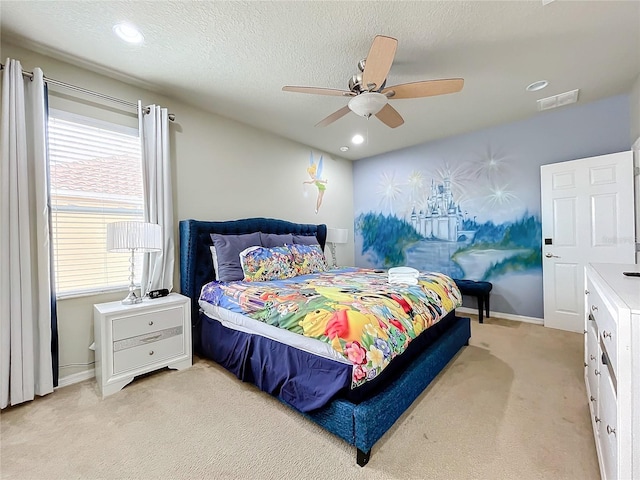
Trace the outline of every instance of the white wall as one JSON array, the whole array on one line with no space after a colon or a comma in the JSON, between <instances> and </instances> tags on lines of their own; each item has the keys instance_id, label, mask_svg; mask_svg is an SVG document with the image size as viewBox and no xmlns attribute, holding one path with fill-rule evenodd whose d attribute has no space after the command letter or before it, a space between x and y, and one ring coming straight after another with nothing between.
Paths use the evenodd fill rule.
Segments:
<instances>
[{"instance_id":1,"label":"white wall","mask_svg":"<svg viewBox=\"0 0 640 480\"><path fill-rule=\"evenodd\" d=\"M634 154L634 165L636 168L636 172L640 171L640 74L636 80L632 89L630 99L631 110L630 114L631 130L631 140L633 144ZM636 173L634 178L635 202L635 213L636 245L640 244L640 174ZM636 251L636 263L640 263L640 251Z\"/></svg>"},{"instance_id":2,"label":"white wall","mask_svg":"<svg viewBox=\"0 0 640 480\"><path fill-rule=\"evenodd\" d=\"M45 76L129 101L162 104L177 116L171 127L176 233L179 220L191 218L216 221L258 216L270 217L305 223L325 223L330 227L349 228L351 238L347 245L338 246L338 261L344 265L353 265L353 187L351 162L324 154L324 177L329 180L322 207L315 215L315 187L306 186L307 196L303 195L303 181L309 179L306 172L311 148L204 111L141 87L114 79L90 70L74 66L3 41L2 46L2 62L8 57L20 60L25 70L41 67ZM88 349L93 340L92 304L121 299L125 293L60 299L58 303L58 314L61 381L86 377L93 369L93 352ZM49 106L137 127L136 114L115 104L110 104L93 97L78 98L77 93L51 86ZM178 287L178 255L176 251L176 291ZM316 158L321 152L314 151Z\"/></svg>"},{"instance_id":3,"label":"white wall","mask_svg":"<svg viewBox=\"0 0 640 480\"><path fill-rule=\"evenodd\" d=\"M636 79L632 88L630 98L630 103L631 109L630 113L631 133L631 143L635 142L636 140L640 138L640 74Z\"/></svg>"}]
</instances>

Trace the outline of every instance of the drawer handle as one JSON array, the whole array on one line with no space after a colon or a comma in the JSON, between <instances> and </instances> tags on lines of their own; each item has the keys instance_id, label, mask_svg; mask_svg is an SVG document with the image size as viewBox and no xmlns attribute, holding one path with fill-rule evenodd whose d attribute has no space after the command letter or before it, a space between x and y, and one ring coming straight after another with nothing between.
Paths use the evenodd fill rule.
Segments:
<instances>
[{"instance_id":1,"label":"drawer handle","mask_svg":"<svg viewBox=\"0 0 640 480\"><path fill-rule=\"evenodd\" d=\"M585 289L585 295L589 295L590 294L589 290Z\"/></svg>"},{"instance_id":2,"label":"drawer handle","mask_svg":"<svg viewBox=\"0 0 640 480\"><path fill-rule=\"evenodd\" d=\"M594 370L595 375L600 375L601 373L600 371L596 369L595 372Z\"/></svg>"},{"instance_id":3,"label":"drawer handle","mask_svg":"<svg viewBox=\"0 0 640 480\"><path fill-rule=\"evenodd\" d=\"M611 338L612 335L611 332L603 331L603 337L606 338Z\"/></svg>"},{"instance_id":4,"label":"drawer handle","mask_svg":"<svg viewBox=\"0 0 640 480\"><path fill-rule=\"evenodd\" d=\"M590 354L590 360L594 360L597 358L592 354Z\"/></svg>"},{"instance_id":5,"label":"drawer handle","mask_svg":"<svg viewBox=\"0 0 640 480\"><path fill-rule=\"evenodd\" d=\"M611 428L608 424L607 426L607 433L610 434L616 435L616 430L615 428Z\"/></svg>"},{"instance_id":6,"label":"drawer handle","mask_svg":"<svg viewBox=\"0 0 640 480\"><path fill-rule=\"evenodd\" d=\"M597 399L593 396L590 396L590 401L593 402Z\"/></svg>"},{"instance_id":7,"label":"drawer handle","mask_svg":"<svg viewBox=\"0 0 640 480\"><path fill-rule=\"evenodd\" d=\"M142 339L142 341L147 343L150 342L151 342L161 337L162 335L163 334L160 334L156 335Z\"/></svg>"},{"instance_id":8,"label":"drawer handle","mask_svg":"<svg viewBox=\"0 0 640 480\"><path fill-rule=\"evenodd\" d=\"M588 367L588 365L585 361L584 363L584 367Z\"/></svg>"},{"instance_id":9,"label":"drawer handle","mask_svg":"<svg viewBox=\"0 0 640 480\"><path fill-rule=\"evenodd\" d=\"M154 353L154 352L152 349L149 353L149 355L153 355Z\"/></svg>"},{"instance_id":10,"label":"drawer handle","mask_svg":"<svg viewBox=\"0 0 640 480\"><path fill-rule=\"evenodd\" d=\"M595 416L594 419L596 423L600 422L602 420L597 416Z\"/></svg>"},{"instance_id":11,"label":"drawer handle","mask_svg":"<svg viewBox=\"0 0 640 480\"><path fill-rule=\"evenodd\" d=\"M153 321L149 321L148 324L150 326L151 326L155 323Z\"/></svg>"},{"instance_id":12,"label":"drawer handle","mask_svg":"<svg viewBox=\"0 0 640 480\"><path fill-rule=\"evenodd\" d=\"M592 311L598 311L598 307L596 305L592 305L591 308Z\"/></svg>"},{"instance_id":13,"label":"drawer handle","mask_svg":"<svg viewBox=\"0 0 640 480\"><path fill-rule=\"evenodd\" d=\"M588 319L590 321L595 321L595 317L590 313L589 312Z\"/></svg>"}]
</instances>

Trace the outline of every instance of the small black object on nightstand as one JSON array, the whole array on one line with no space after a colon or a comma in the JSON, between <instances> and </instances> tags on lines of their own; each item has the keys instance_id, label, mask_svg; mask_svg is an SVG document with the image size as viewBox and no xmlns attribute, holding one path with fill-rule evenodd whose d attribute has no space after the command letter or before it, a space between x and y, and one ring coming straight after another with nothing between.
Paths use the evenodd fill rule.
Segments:
<instances>
[{"instance_id":1,"label":"small black object on nightstand","mask_svg":"<svg viewBox=\"0 0 640 480\"><path fill-rule=\"evenodd\" d=\"M156 290L153 290L148 292L148 294L150 299L154 299L167 296L169 294L169 290L167 289L160 289Z\"/></svg>"}]
</instances>

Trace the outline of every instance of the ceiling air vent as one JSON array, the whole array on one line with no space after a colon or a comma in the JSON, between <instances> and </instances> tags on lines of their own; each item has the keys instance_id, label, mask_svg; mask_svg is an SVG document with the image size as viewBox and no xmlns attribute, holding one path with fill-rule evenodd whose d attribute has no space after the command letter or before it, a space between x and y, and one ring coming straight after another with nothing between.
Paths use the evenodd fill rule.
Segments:
<instances>
[{"instance_id":1,"label":"ceiling air vent","mask_svg":"<svg viewBox=\"0 0 640 480\"><path fill-rule=\"evenodd\" d=\"M541 111L563 106L569 104L576 103L578 98L579 88L571 91L552 96L537 100L538 110Z\"/></svg>"}]
</instances>

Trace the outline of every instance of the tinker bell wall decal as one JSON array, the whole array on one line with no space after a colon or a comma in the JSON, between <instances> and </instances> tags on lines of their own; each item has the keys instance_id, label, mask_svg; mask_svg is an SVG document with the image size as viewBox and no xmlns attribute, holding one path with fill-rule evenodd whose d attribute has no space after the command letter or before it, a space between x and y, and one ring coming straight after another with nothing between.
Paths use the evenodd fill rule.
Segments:
<instances>
[{"instance_id":1,"label":"tinker bell wall decal","mask_svg":"<svg viewBox=\"0 0 640 480\"><path fill-rule=\"evenodd\" d=\"M327 179L322 179L323 163L323 156L321 155L317 165L314 161L313 152L310 152L310 164L307 170L311 180L303 181L303 184L315 184L318 190L315 212L317 214L321 206L324 193L326 191L326 187Z\"/></svg>"}]
</instances>

